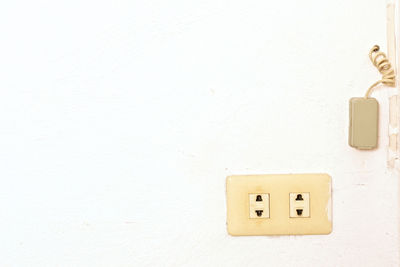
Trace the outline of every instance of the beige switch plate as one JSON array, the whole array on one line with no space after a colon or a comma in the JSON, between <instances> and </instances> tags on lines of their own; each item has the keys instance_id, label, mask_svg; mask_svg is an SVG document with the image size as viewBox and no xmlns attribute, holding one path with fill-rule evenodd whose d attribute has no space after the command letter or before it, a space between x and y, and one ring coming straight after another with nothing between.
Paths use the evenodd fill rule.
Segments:
<instances>
[{"instance_id":1,"label":"beige switch plate","mask_svg":"<svg viewBox=\"0 0 400 267\"><path fill-rule=\"evenodd\" d=\"M362 150L368 150L375 149L378 144L378 125L379 109L379 105L376 99L374 98L355 97L350 99L349 104L349 145L355 148Z\"/></svg>"},{"instance_id":2,"label":"beige switch plate","mask_svg":"<svg viewBox=\"0 0 400 267\"><path fill-rule=\"evenodd\" d=\"M226 180L227 214L227 230L230 235L296 235L319 234L328 234L332 231L331 196L331 177L326 174L281 174L277 175L240 175L228 176ZM251 200L258 195L264 196L268 194L268 212L264 213L269 215L264 217L255 216L251 216L255 204ZM299 200L295 200L298 194L302 195L303 201ZM297 215L296 209L302 209L301 215ZM256 208L260 209L261 205Z\"/></svg>"}]
</instances>

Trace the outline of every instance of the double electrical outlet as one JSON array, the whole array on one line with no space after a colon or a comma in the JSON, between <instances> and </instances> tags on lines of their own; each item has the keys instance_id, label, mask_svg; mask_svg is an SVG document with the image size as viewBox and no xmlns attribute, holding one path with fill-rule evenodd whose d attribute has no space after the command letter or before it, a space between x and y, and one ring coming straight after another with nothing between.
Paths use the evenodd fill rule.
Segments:
<instances>
[{"instance_id":1,"label":"double electrical outlet","mask_svg":"<svg viewBox=\"0 0 400 267\"><path fill-rule=\"evenodd\" d=\"M289 199L288 217L293 218L305 218L310 217L310 193L306 192L299 192L295 193L291 193L288 195ZM249 193L249 218L254 219L266 219L270 218L270 193Z\"/></svg>"},{"instance_id":2,"label":"double electrical outlet","mask_svg":"<svg viewBox=\"0 0 400 267\"><path fill-rule=\"evenodd\" d=\"M326 234L330 233L332 229L331 212L331 179L329 175L325 174L290 174L286 175L245 175L231 176L227 177L227 222L228 232L232 235L280 235L313 234Z\"/></svg>"}]
</instances>

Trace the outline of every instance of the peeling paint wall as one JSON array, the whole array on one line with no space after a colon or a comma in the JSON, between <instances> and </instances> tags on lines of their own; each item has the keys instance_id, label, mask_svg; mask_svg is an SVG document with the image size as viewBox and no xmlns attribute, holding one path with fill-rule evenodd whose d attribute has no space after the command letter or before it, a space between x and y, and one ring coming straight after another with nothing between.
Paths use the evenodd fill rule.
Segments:
<instances>
[{"instance_id":1,"label":"peeling paint wall","mask_svg":"<svg viewBox=\"0 0 400 267\"><path fill-rule=\"evenodd\" d=\"M380 102L380 130L379 149L370 152L353 150L347 144L349 98L363 95L370 84L380 77L369 61L368 50L376 43L386 48L386 7L383 1L316 1L226 1L73 1L61 3L46 1L4 2L0 11L2 32L0 36L1 80L0 117L1 121L0 156L1 266L314 266L399 266L399 228L398 176L387 168L389 102L386 90L376 90L373 95ZM327 172L333 177L333 233L326 236L232 237L226 233L225 176L233 174Z\"/></svg>"}]
</instances>

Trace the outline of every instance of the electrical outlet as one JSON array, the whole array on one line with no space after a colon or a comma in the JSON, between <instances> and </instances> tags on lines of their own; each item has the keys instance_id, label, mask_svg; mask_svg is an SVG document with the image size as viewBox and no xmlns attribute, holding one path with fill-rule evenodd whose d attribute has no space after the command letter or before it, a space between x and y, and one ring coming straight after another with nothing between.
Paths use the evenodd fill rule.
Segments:
<instances>
[{"instance_id":1,"label":"electrical outlet","mask_svg":"<svg viewBox=\"0 0 400 267\"><path fill-rule=\"evenodd\" d=\"M249 218L256 219L262 219L269 218L270 214L269 207L269 194L261 193L251 193L253 194L249 194Z\"/></svg>"},{"instance_id":2,"label":"electrical outlet","mask_svg":"<svg viewBox=\"0 0 400 267\"><path fill-rule=\"evenodd\" d=\"M295 235L318 234L328 234L332 231L331 208L331 179L329 175L325 174L289 174L285 175L237 175L227 177L226 182L227 210L227 229L229 234L234 235Z\"/></svg>"},{"instance_id":3,"label":"electrical outlet","mask_svg":"<svg viewBox=\"0 0 400 267\"><path fill-rule=\"evenodd\" d=\"M289 214L291 218L305 218L310 217L310 193L300 192L296 192L298 193L290 193L289 198Z\"/></svg>"}]
</instances>

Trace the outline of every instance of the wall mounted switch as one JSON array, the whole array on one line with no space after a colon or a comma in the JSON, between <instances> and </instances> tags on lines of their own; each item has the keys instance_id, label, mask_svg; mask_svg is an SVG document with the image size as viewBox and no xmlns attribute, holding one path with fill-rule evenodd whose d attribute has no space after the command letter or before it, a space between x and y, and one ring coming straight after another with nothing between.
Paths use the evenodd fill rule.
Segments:
<instances>
[{"instance_id":1,"label":"wall mounted switch","mask_svg":"<svg viewBox=\"0 0 400 267\"><path fill-rule=\"evenodd\" d=\"M349 104L349 116L350 114L349 123L349 145L355 148L362 150L370 150L376 148L378 143L378 128L379 106L377 100L374 98L369 98L359 97L357 98L351 98Z\"/></svg>"},{"instance_id":2,"label":"wall mounted switch","mask_svg":"<svg viewBox=\"0 0 400 267\"><path fill-rule=\"evenodd\" d=\"M288 174L286 175L236 175L227 177L226 182L227 212L227 229L229 234L234 235L295 235L318 234L329 234L332 230L331 197L331 177L326 174Z\"/></svg>"}]
</instances>

